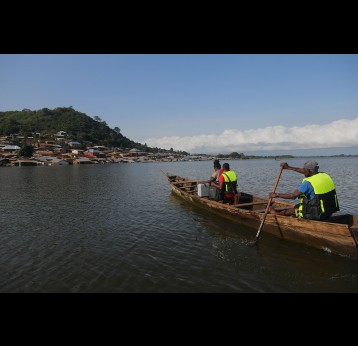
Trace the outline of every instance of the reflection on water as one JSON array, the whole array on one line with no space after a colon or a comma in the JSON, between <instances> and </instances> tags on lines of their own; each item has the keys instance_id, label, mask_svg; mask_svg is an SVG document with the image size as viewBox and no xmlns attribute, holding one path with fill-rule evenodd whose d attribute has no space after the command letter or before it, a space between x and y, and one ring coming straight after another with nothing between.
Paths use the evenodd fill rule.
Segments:
<instances>
[{"instance_id":1,"label":"reflection on water","mask_svg":"<svg viewBox=\"0 0 358 346\"><path fill-rule=\"evenodd\" d=\"M358 292L358 268L356 260L280 240L264 233L256 248L246 245L256 236L256 230L233 222L187 202L174 195L160 169L194 179L206 179L212 174L212 162L190 162L44 167L17 167L0 169L1 196L0 203L1 241L0 292ZM358 201L352 197L358 192L358 182L354 173L357 169L357 158L319 158L320 170L329 173L335 181L342 211L358 214ZM271 190L280 164L273 160L229 161L232 168L238 173L240 190L266 196ZM277 191L288 192L296 188L303 175L290 171L283 171ZM306 159L291 159L287 162L293 166L302 166Z\"/></svg>"}]
</instances>

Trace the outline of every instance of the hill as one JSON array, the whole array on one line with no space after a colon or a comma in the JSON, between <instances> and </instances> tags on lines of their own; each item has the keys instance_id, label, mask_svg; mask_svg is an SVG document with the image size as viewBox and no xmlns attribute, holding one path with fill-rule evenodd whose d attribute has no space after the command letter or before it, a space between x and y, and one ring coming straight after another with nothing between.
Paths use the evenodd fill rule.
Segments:
<instances>
[{"instance_id":1,"label":"hill","mask_svg":"<svg viewBox=\"0 0 358 346\"><path fill-rule=\"evenodd\" d=\"M31 136L35 133L41 133L42 136L48 137L60 131L65 131L69 138L84 143L89 143L111 147L132 148L136 148L145 151L152 150L147 146L133 141L122 135L119 128L110 129L106 123L97 116L93 118L70 107L59 107L54 109L45 108L38 110L23 109L22 111L10 111L0 112L0 135L8 135L16 133L26 137Z\"/></svg>"}]
</instances>

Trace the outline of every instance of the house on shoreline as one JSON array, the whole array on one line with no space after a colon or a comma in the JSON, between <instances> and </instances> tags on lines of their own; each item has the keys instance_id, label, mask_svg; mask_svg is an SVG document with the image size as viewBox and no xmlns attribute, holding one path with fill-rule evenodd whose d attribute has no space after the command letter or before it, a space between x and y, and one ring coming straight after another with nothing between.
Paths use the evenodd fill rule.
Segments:
<instances>
[{"instance_id":1,"label":"house on shoreline","mask_svg":"<svg viewBox=\"0 0 358 346\"><path fill-rule=\"evenodd\" d=\"M143 151L137 148L120 148L114 147L110 148L105 146L99 145L86 146L82 143L68 137L66 131L60 131L53 135L55 138L45 138L38 136L31 137L31 141L26 142L26 138L21 139L24 145L31 145L34 150L32 157L20 157L21 150L20 146L11 144L14 140L18 140L19 136L16 134L0 137L0 167L8 167L15 166L19 167L28 166L67 165L77 164L132 163L163 162L190 161L212 160L213 156L201 156L179 155L172 151L158 153Z\"/></svg>"}]
</instances>

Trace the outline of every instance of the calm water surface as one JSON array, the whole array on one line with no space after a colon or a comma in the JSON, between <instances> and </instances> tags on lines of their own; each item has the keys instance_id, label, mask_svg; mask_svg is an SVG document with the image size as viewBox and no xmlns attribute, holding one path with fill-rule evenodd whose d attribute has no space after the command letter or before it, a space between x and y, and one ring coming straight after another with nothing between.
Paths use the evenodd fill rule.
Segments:
<instances>
[{"instance_id":1,"label":"calm water surface","mask_svg":"<svg viewBox=\"0 0 358 346\"><path fill-rule=\"evenodd\" d=\"M172 194L169 184L160 170L195 179L207 179L212 174L212 161L199 162L187 162L44 167L13 167L0 169L0 236L0 292L358 292L358 260L340 256L273 238L263 232L258 247L250 247L246 244L254 239L257 230L244 227L191 205ZM329 173L335 181L342 212L358 213L358 202L355 198L358 192L358 158L319 158L320 170ZM260 159L228 162L238 175L240 190L265 196L271 191L276 178L280 161ZM303 176L293 171L283 171L277 192L293 192ZM289 159L288 164L301 167L307 159Z\"/></svg>"}]
</instances>

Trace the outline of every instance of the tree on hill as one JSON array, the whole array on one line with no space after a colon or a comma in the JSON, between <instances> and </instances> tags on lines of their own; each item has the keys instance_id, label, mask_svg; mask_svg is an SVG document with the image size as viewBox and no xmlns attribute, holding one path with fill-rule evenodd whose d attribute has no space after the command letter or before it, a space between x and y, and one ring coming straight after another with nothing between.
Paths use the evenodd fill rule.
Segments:
<instances>
[{"instance_id":1,"label":"tree on hill","mask_svg":"<svg viewBox=\"0 0 358 346\"><path fill-rule=\"evenodd\" d=\"M26 145L22 147L19 151L19 156L27 157L31 158L34 152L34 147L33 149L32 145Z\"/></svg>"},{"instance_id":2,"label":"tree on hill","mask_svg":"<svg viewBox=\"0 0 358 346\"><path fill-rule=\"evenodd\" d=\"M76 140L82 142L89 142L100 145L115 147L144 149L144 145L132 141L121 134L119 128L114 129L110 129L105 121L96 115L94 119L84 113L79 112L71 107L60 107L53 109L45 108L33 111L25 108L21 111L12 111L0 112L0 135L9 135L15 133L19 133L20 135L29 136L31 133L38 132L44 135L53 135L60 131L65 131L70 139Z\"/></svg>"}]
</instances>

